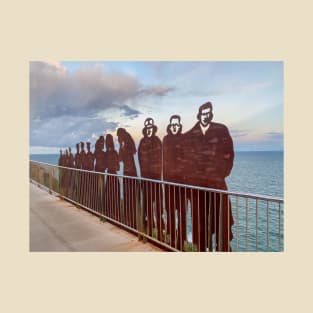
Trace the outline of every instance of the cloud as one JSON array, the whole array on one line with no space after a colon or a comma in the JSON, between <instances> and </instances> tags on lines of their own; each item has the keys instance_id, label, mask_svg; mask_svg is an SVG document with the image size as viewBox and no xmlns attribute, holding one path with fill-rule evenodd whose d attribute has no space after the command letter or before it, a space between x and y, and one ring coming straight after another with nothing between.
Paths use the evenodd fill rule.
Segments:
<instances>
[{"instance_id":1,"label":"cloud","mask_svg":"<svg viewBox=\"0 0 313 313\"><path fill-rule=\"evenodd\" d=\"M122 116L126 117L130 117L128 118L133 119L139 116L140 113L141 115L141 112L127 105L123 105L122 107L121 105L122 115Z\"/></svg>"},{"instance_id":2,"label":"cloud","mask_svg":"<svg viewBox=\"0 0 313 313\"><path fill-rule=\"evenodd\" d=\"M172 87L160 86L155 86L153 87L147 87L141 90L141 94L146 95L161 96L161 97L166 95L171 92L175 90L176 89Z\"/></svg>"},{"instance_id":3,"label":"cloud","mask_svg":"<svg viewBox=\"0 0 313 313\"><path fill-rule=\"evenodd\" d=\"M32 121L30 133L30 141L32 146L55 147L74 146L77 142L89 140L93 142L101 135L105 133L114 132L118 125L118 123L108 121L102 118L93 118L73 117L66 116L42 120Z\"/></svg>"},{"instance_id":4,"label":"cloud","mask_svg":"<svg viewBox=\"0 0 313 313\"><path fill-rule=\"evenodd\" d=\"M267 139L269 140L278 141L282 141L283 139L283 133L281 132L265 132L264 134Z\"/></svg>"},{"instance_id":5,"label":"cloud","mask_svg":"<svg viewBox=\"0 0 313 313\"><path fill-rule=\"evenodd\" d=\"M192 86L192 90L188 86L185 88L180 88L180 94L183 95L202 97L212 97L229 95L248 94L265 90L265 89L269 88L274 84L271 82L267 82L245 83L234 81L229 81L223 84L215 82L212 79L211 85L206 88L203 88L200 83L198 87Z\"/></svg>"},{"instance_id":6,"label":"cloud","mask_svg":"<svg viewBox=\"0 0 313 313\"><path fill-rule=\"evenodd\" d=\"M242 92L244 93L257 91L262 90L268 88L272 86L272 82L265 81L267 82L262 82L248 83L244 84L240 83L228 84L223 86L219 89L214 89L209 93L212 94L216 95L223 94L229 94L233 93Z\"/></svg>"},{"instance_id":7,"label":"cloud","mask_svg":"<svg viewBox=\"0 0 313 313\"><path fill-rule=\"evenodd\" d=\"M30 62L30 146L64 146L92 138L92 134L99 134L108 131L114 131L118 126L119 116L134 119L141 113L135 106L138 99L145 97L163 97L174 88L166 86L146 86L134 76L123 72L107 72L103 66L94 66L84 67L80 70L70 73L61 63L54 61L47 62ZM112 116L108 113L114 111L115 120L111 121Z\"/></svg>"},{"instance_id":8,"label":"cloud","mask_svg":"<svg viewBox=\"0 0 313 313\"><path fill-rule=\"evenodd\" d=\"M48 63L42 62L30 62L30 108L31 118L48 118L67 115L76 116L94 116L99 112L109 108L114 108L125 111L125 102L144 96L153 96L160 97L164 96L174 88L163 86L157 86L145 87L135 76L120 72L106 72L104 68L97 66L84 68L71 74L63 67L59 64L52 62Z\"/></svg>"},{"instance_id":9,"label":"cloud","mask_svg":"<svg viewBox=\"0 0 313 313\"><path fill-rule=\"evenodd\" d=\"M230 129L231 136L235 138L248 136L249 135L249 131L245 130L236 130Z\"/></svg>"}]
</instances>

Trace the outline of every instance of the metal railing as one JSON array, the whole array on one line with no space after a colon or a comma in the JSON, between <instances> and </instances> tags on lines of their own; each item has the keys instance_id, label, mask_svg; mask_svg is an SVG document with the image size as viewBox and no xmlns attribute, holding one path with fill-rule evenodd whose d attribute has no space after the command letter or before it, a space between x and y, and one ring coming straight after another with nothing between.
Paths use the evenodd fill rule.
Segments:
<instances>
[{"instance_id":1,"label":"metal railing","mask_svg":"<svg viewBox=\"0 0 313 313\"><path fill-rule=\"evenodd\" d=\"M283 251L284 235L284 213L283 209L284 201L280 198L235 192L187 185L150 179L89 171L65 167L34 161L30 161L30 179L35 182L46 187L71 202L82 207L104 219L123 227L137 234L140 239L146 238L172 251Z\"/></svg>"}]
</instances>

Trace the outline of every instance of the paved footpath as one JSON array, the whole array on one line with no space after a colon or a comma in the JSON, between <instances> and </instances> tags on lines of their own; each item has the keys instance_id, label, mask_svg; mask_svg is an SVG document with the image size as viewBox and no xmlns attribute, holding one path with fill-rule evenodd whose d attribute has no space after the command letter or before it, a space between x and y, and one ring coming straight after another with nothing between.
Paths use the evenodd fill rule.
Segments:
<instances>
[{"instance_id":1,"label":"paved footpath","mask_svg":"<svg viewBox=\"0 0 313 313\"><path fill-rule=\"evenodd\" d=\"M99 218L88 212L75 206L70 203L59 198L38 187L30 182L30 251L112 251L116 252L129 251L163 251L148 242L144 243L138 240L136 236L108 222L102 223Z\"/></svg>"}]
</instances>

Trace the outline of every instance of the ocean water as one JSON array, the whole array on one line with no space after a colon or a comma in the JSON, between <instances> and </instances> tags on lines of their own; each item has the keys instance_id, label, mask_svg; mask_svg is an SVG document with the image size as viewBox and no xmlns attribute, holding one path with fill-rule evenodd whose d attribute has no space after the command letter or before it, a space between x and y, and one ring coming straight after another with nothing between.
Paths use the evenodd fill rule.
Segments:
<instances>
[{"instance_id":1,"label":"ocean water","mask_svg":"<svg viewBox=\"0 0 313 313\"><path fill-rule=\"evenodd\" d=\"M258 200L250 199L231 197L232 210L235 223L232 228L234 237L232 241L232 247L234 251L255 251L256 247L260 251L282 251L284 248L284 213L283 206L277 203ZM235 152L235 156L234 165L231 174L226 180L229 191L270 196L283 198L284 194L283 181L284 164L282 151L262 151L260 152ZM53 164L57 164L59 155L55 154L34 154L29 156L31 160ZM189 207L187 219L189 232L188 239L191 240L191 211ZM138 163L136 159L137 168L139 168ZM122 166L119 172L122 173Z\"/></svg>"}]
</instances>

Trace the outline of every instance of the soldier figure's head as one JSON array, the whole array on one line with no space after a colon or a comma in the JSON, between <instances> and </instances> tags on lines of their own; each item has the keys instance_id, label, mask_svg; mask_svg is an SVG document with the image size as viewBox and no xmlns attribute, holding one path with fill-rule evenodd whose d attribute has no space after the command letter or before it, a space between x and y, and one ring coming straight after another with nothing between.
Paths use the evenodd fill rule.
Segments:
<instances>
[{"instance_id":1,"label":"soldier figure's head","mask_svg":"<svg viewBox=\"0 0 313 313\"><path fill-rule=\"evenodd\" d=\"M77 143L76 146L77 153L79 153L79 143Z\"/></svg>"},{"instance_id":2,"label":"soldier figure's head","mask_svg":"<svg viewBox=\"0 0 313 313\"><path fill-rule=\"evenodd\" d=\"M68 150L69 150L69 154L71 154L71 147L69 147Z\"/></svg>"},{"instance_id":3,"label":"soldier figure's head","mask_svg":"<svg viewBox=\"0 0 313 313\"><path fill-rule=\"evenodd\" d=\"M84 149L84 142L82 142L80 143L81 149L82 152Z\"/></svg>"},{"instance_id":4,"label":"soldier figure's head","mask_svg":"<svg viewBox=\"0 0 313 313\"><path fill-rule=\"evenodd\" d=\"M143 135L146 137L150 138L155 135L155 134L157 131L157 127L158 126L154 125L154 120L151 118L146 118L145 123L144 121Z\"/></svg>"},{"instance_id":5,"label":"soldier figure's head","mask_svg":"<svg viewBox=\"0 0 313 313\"><path fill-rule=\"evenodd\" d=\"M87 147L87 151L90 152L90 142L86 142Z\"/></svg>"},{"instance_id":6,"label":"soldier figure's head","mask_svg":"<svg viewBox=\"0 0 313 313\"><path fill-rule=\"evenodd\" d=\"M179 115L172 115L170 118L170 123L167 128L168 135L169 134L176 135L181 133L182 131L182 127L181 120Z\"/></svg>"},{"instance_id":7,"label":"soldier figure's head","mask_svg":"<svg viewBox=\"0 0 313 313\"><path fill-rule=\"evenodd\" d=\"M197 118L202 126L207 126L212 121L213 117L212 108L212 104L211 102L207 102L199 107L199 109L198 113Z\"/></svg>"}]
</instances>

